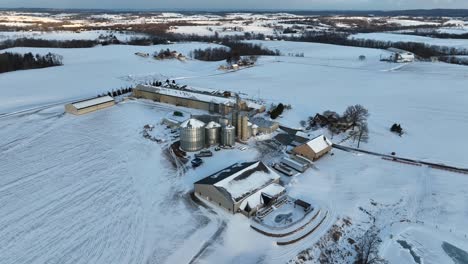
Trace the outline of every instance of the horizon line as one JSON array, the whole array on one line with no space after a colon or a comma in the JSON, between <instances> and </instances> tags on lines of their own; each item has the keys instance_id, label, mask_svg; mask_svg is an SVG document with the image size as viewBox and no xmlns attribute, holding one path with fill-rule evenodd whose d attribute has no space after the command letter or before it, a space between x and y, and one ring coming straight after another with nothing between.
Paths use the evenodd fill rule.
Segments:
<instances>
[{"instance_id":1,"label":"horizon line","mask_svg":"<svg viewBox=\"0 0 468 264\"><path fill-rule=\"evenodd\" d=\"M432 8L424 9L426 8L410 9L332 9L296 9L274 8L213 8L209 9L203 8L80 8L76 7L66 8L44 7L0 7L0 11L9 10L38 10L61 11L67 11L71 10L82 11L100 11L123 12L127 11L130 12L172 12L176 11L181 12L392 12L425 11L468 11L468 8Z\"/></svg>"}]
</instances>

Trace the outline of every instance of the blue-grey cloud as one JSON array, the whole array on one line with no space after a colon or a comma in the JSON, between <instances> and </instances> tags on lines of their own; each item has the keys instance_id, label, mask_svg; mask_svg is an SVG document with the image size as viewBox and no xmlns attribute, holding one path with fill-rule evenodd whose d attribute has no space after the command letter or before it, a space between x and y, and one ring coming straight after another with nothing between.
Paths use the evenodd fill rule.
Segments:
<instances>
[{"instance_id":1,"label":"blue-grey cloud","mask_svg":"<svg viewBox=\"0 0 468 264\"><path fill-rule=\"evenodd\" d=\"M407 9L451 8L468 8L468 0L0 0L0 7L35 7L44 8L48 7L55 8L93 8L116 9L193 9L201 10L222 9L295 9L312 10L335 9L373 10L380 9L384 10Z\"/></svg>"}]
</instances>

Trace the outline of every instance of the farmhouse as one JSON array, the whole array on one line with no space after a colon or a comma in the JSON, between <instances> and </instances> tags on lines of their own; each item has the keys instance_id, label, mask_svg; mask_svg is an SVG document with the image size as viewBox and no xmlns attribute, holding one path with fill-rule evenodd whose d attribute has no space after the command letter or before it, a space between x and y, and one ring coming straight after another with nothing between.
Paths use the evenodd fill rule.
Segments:
<instances>
[{"instance_id":1,"label":"farmhouse","mask_svg":"<svg viewBox=\"0 0 468 264\"><path fill-rule=\"evenodd\" d=\"M332 142L325 137L326 136L321 135L308 141L305 143L296 147L292 150L296 155L302 156L312 161L318 160L320 158L327 153L332 149Z\"/></svg>"},{"instance_id":2,"label":"farmhouse","mask_svg":"<svg viewBox=\"0 0 468 264\"><path fill-rule=\"evenodd\" d=\"M200 197L234 214L238 212L250 217L259 209L273 203L285 193L285 189L279 183L280 176L259 160L254 162L236 163L201 180L195 183L195 193Z\"/></svg>"},{"instance_id":3,"label":"farmhouse","mask_svg":"<svg viewBox=\"0 0 468 264\"><path fill-rule=\"evenodd\" d=\"M102 96L104 97L99 97L97 98L80 101L65 105L65 109L67 113L73 114L76 115L80 115L92 112L115 105L115 102L113 98L109 96Z\"/></svg>"},{"instance_id":4,"label":"farmhouse","mask_svg":"<svg viewBox=\"0 0 468 264\"><path fill-rule=\"evenodd\" d=\"M207 92L197 91L186 89L174 88L158 86L138 85L133 91L133 96L137 98L143 98L174 105L203 110L224 115L231 113L234 109L237 102L236 98L214 95ZM239 110L244 111L254 111L261 112L265 111L265 107L250 101L244 101L240 100L239 105Z\"/></svg>"}]
</instances>

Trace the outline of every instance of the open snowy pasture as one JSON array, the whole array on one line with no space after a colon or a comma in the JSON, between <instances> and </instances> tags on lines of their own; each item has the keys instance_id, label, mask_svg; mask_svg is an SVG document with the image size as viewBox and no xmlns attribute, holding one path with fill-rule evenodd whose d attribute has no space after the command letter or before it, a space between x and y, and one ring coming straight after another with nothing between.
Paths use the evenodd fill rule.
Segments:
<instances>
[{"instance_id":1,"label":"open snowy pasture","mask_svg":"<svg viewBox=\"0 0 468 264\"><path fill-rule=\"evenodd\" d=\"M430 169L425 167L414 166L383 160L377 157L350 153L334 150L334 156L328 156L316 163L316 168L296 177L288 186L291 195L300 198L305 198L311 195L328 200L331 210L337 213L338 217L349 217L355 226L364 229L375 219L375 223L382 231L381 235L384 242L381 249L384 257L392 263L403 263L418 264L413 259L409 250L402 247L397 241L405 241L410 244L422 260L420 263L452 263L449 256L441 248L442 244L446 242L466 251L468 247L468 229L465 222L467 211L466 203L468 196L464 190L468 187L468 180L466 175Z\"/></svg>"},{"instance_id":2,"label":"open snowy pasture","mask_svg":"<svg viewBox=\"0 0 468 264\"><path fill-rule=\"evenodd\" d=\"M63 66L29 71L19 71L7 73L0 75L0 89L2 93L0 100L0 113L10 112L15 110L34 107L49 103L54 103L68 101L79 98L95 96L102 93L128 86L137 83L156 80L164 80L168 78L211 74L215 73L220 63L209 63L190 60L183 62L176 60L157 61L152 58L143 58L135 55L136 52L143 52L151 54L169 48L186 55L195 48L204 48L216 45L206 44L188 44L145 46L125 46L116 45L92 48L76 49L30 48L14 48L6 51L24 53L29 52L43 54L50 52L63 56Z\"/></svg>"},{"instance_id":3,"label":"open snowy pasture","mask_svg":"<svg viewBox=\"0 0 468 264\"><path fill-rule=\"evenodd\" d=\"M1 263L161 263L176 252L172 258L190 260L203 245L200 241L211 236L222 227L222 218L193 202L190 195L193 185L193 178L185 176L171 165L163 151L167 143L160 145L142 137L143 125L155 125L154 134L166 140L171 135L169 130L159 124L162 118L174 110L168 106L130 101L95 113L78 117L63 113L63 107L55 107L44 110L1 119L0 164L0 246L3 251L0 258ZM243 151L237 150L216 153L211 167L201 166L194 177L200 178L216 169L231 165L231 160L256 158L256 150Z\"/></svg>"}]
</instances>

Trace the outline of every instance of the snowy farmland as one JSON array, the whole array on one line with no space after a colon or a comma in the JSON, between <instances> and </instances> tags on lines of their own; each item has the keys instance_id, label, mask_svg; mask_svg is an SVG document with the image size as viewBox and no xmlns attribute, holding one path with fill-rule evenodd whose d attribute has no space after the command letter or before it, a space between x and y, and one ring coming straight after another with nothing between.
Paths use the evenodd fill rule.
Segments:
<instances>
[{"instance_id":1,"label":"snowy farmland","mask_svg":"<svg viewBox=\"0 0 468 264\"><path fill-rule=\"evenodd\" d=\"M466 221L468 176L386 161L376 157L339 151L317 162L314 168L287 181L286 189L292 196L313 202L327 208L330 214L319 230L298 243L288 246L277 246L274 240L253 231L245 217L208 209L193 202L189 196L194 182L237 161L250 161L260 157L253 146L243 152L239 150L222 151L201 167L184 173L173 169L164 155L163 146L144 139L140 133L145 124L157 124L176 108L167 105L138 101L128 101L98 112L78 117L64 114L63 103L78 98L88 97L124 86L155 79L175 79L180 83L205 89L238 91L271 103L287 103L293 106L279 121L283 124L298 127L300 121L325 110L345 111L346 106L359 103L367 107L371 114L369 121L370 139L362 148L388 154L393 151L402 156L466 167L468 159L464 152L468 145L465 133L468 127L468 96L466 67L440 63L395 64L378 61L386 51L318 44L266 41L261 44L284 53L304 53L304 57L262 57L255 67L227 73L216 70L222 62L180 61L161 61L135 56L135 52L152 52L167 48L186 54L193 49L214 46L210 44L190 43L147 47L111 46L83 49L50 49L16 48L10 51L41 53L53 52L64 56L64 66L44 69L12 72L0 75L1 102L0 115L0 241L1 263L172 263L284 263L296 257L301 251L312 248L338 218L349 217L354 225L365 227L370 219L360 208L372 213L383 232L382 254L392 263L416 263L409 250L401 246L404 240L425 263L446 263L452 259L440 248L444 241L462 249L468 249ZM406 132L402 137L389 133L389 127L396 122L401 123ZM155 133L164 137L170 132L157 125ZM357 58L361 55L367 56L363 62ZM351 140L346 145L356 146Z\"/></svg>"}]
</instances>

